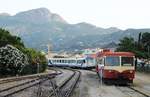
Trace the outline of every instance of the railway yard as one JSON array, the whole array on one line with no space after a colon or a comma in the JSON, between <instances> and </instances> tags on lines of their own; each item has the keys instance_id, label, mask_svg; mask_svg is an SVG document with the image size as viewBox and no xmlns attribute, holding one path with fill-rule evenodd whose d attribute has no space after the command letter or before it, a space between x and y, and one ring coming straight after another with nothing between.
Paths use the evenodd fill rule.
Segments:
<instances>
[{"instance_id":1,"label":"railway yard","mask_svg":"<svg viewBox=\"0 0 150 97\"><path fill-rule=\"evenodd\" d=\"M136 72L136 76L134 80L134 84L129 86L125 85L124 86L116 85L109 85L102 83L96 73L96 72L90 70L70 69L68 68L64 69L56 68L52 68L47 71L47 73L31 75L31 76L18 77L3 79L0 80L0 97L150 97L150 78L149 74L137 73Z\"/></svg>"},{"instance_id":2,"label":"railway yard","mask_svg":"<svg viewBox=\"0 0 150 97\"><path fill-rule=\"evenodd\" d=\"M98 76L94 76L97 74L94 72L89 71L83 70L85 71L80 71L82 72L82 76L80 81L75 90L73 97L150 97L150 80L149 82L150 78L149 75L147 75L143 76L143 74L137 73L136 75L136 79L134 81L134 85L132 86L119 86L111 85L101 84L100 80L99 80Z\"/></svg>"}]
</instances>

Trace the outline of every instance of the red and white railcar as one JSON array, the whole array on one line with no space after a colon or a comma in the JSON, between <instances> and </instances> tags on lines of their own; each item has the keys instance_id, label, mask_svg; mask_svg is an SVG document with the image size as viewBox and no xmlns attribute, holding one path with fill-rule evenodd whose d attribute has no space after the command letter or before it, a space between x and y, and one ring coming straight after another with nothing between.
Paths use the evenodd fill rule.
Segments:
<instances>
[{"instance_id":1,"label":"red and white railcar","mask_svg":"<svg viewBox=\"0 0 150 97\"><path fill-rule=\"evenodd\" d=\"M102 79L104 82L109 83L107 82L123 83L133 83L133 80L135 76L135 57L133 53L129 52L119 52L103 51L105 52L100 52L98 56L97 61L96 70L98 74Z\"/></svg>"}]
</instances>

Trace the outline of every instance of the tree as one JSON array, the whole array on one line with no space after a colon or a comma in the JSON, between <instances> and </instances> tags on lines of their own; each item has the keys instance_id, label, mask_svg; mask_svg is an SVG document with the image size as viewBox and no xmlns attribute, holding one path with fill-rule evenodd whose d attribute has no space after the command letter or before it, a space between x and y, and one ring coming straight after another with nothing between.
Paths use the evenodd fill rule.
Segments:
<instances>
[{"instance_id":1,"label":"tree","mask_svg":"<svg viewBox=\"0 0 150 97\"><path fill-rule=\"evenodd\" d=\"M142 58L149 58L150 56L150 33L146 32L144 33L141 32L140 34L139 32L139 36L138 41L136 41L131 37L125 37L119 41L121 42L119 43L117 48L116 51L126 51L135 53L137 57Z\"/></svg>"},{"instance_id":2,"label":"tree","mask_svg":"<svg viewBox=\"0 0 150 97\"><path fill-rule=\"evenodd\" d=\"M144 45L147 45L145 46L150 45L150 33L146 32L142 34L142 39L141 40L143 44L144 42Z\"/></svg>"},{"instance_id":3,"label":"tree","mask_svg":"<svg viewBox=\"0 0 150 97\"><path fill-rule=\"evenodd\" d=\"M121 39L119 44L118 45L117 51L129 51L133 52L135 49L135 43L134 39L130 37L131 38L127 37L123 37L125 38Z\"/></svg>"},{"instance_id":4,"label":"tree","mask_svg":"<svg viewBox=\"0 0 150 97\"><path fill-rule=\"evenodd\" d=\"M45 56L45 55L40 52L35 50L36 49L27 48L25 51L25 52L27 55L29 59L30 66L29 66L26 68L31 67L32 68L31 72L32 70L32 73L37 73L38 63L39 65L39 72L41 72L45 71L45 70L47 66L47 60Z\"/></svg>"},{"instance_id":5,"label":"tree","mask_svg":"<svg viewBox=\"0 0 150 97\"><path fill-rule=\"evenodd\" d=\"M141 41L145 49L145 51L147 51L148 52L150 48L150 33L146 32L142 34L142 38Z\"/></svg>"},{"instance_id":6,"label":"tree","mask_svg":"<svg viewBox=\"0 0 150 97\"><path fill-rule=\"evenodd\" d=\"M1 75L16 75L21 73L22 75L26 74L30 74L37 73L37 65L38 63L40 68L39 72L41 72L45 71L47 65L47 61L44 55L40 52L33 49L27 48L24 45L20 37L15 36L11 35L9 31L0 28L0 71ZM26 57L27 55L27 59ZM27 62L24 62L25 61Z\"/></svg>"},{"instance_id":7,"label":"tree","mask_svg":"<svg viewBox=\"0 0 150 97\"><path fill-rule=\"evenodd\" d=\"M12 45L22 51L25 47L22 41L21 42L21 38L16 36L13 36L9 33L10 32L4 29L0 28L0 47L7 45L7 44Z\"/></svg>"}]
</instances>

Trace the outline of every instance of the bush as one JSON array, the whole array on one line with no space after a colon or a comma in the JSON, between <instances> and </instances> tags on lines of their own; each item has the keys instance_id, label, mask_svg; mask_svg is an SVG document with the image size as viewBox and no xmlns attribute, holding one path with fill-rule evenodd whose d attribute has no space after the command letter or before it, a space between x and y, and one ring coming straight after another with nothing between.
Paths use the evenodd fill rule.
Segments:
<instances>
[{"instance_id":1,"label":"bush","mask_svg":"<svg viewBox=\"0 0 150 97\"><path fill-rule=\"evenodd\" d=\"M47 61L45 55L40 52L30 48L29 48L25 50L25 52L27 55L29 59L30 66L26 67L29 68L29 67L32 68L32 73L37 73L38 64L39 64L39 71L38 72L44 72L46 70L47 66ZM25 70L24 72L26 72Z\"/></svg>"},{"instance_id":2,"label":"bush","mask_svg":"<svg viewBox=\"0 0 150 97\"><path fill-rule=\"evenodd\" d=\"M14 76L21 73L22 69L27 65L29 64L28 61L27 56L22 53L21 51L14 47L10 45L6 45L6 46L0 48L0 72L1 76L6 75Z\"/></svg>"}]
</instances>

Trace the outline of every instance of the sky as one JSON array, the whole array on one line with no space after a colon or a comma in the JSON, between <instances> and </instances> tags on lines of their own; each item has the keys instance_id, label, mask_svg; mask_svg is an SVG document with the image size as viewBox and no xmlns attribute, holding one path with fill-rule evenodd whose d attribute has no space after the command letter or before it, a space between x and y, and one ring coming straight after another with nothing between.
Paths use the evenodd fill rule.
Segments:
<instances>
[{"instance_id":1,"label":"sky","mask_svg":"<svg viewBox=\"0 0 150 97\"><path fill-rule=\"evenodd\" d=\"M48 8L52 13L56 13L58 14L65 19L68 23L73 24L83 22L85 22L93 24L99 27L107 28L112 27L117 27L121 29L134 28L138 28L136 29L143 28L150 28L150 0L0 0L0 13L6 12L7 13L11 13L9 14L14 15L19 12L42 7Z\"/></svg>"}]
</instances>

